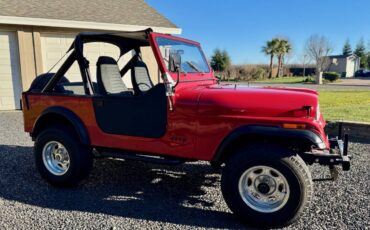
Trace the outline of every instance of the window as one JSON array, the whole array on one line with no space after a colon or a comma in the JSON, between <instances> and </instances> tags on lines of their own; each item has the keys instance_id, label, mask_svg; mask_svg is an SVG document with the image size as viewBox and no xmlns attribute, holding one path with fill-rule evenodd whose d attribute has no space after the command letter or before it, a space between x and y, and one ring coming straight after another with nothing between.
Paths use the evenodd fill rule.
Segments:
<instances>
[{"instance_id":1,"label":"window","mask_svg":"<svg viewBox=\"0 0 370 230\"><path fill-rule=\"evenodd\" d=\"M168 70L172 72L176 72L176 67L173 62L176 58L176 62L180 63L180 71L187 73L206 73L210 71L208 64L205 59L200 47L194 44L166 38L161 37L157 37L156 41L161 53L162 58Z\"/></svg>"}]
</instances>

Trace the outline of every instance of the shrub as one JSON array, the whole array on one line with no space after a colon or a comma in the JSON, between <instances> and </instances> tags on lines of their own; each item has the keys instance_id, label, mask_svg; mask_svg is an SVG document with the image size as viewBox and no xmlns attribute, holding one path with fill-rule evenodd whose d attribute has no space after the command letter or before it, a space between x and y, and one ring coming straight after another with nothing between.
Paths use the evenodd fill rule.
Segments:
<instances>
[{"instance_id":1,"label":"shrub","mask_svg":"<svg viewBox=\"0 0 370 230\"><path fill-rule=\"evenodd\" d=\"M308 83L314 82L314 79L310 77L306 77L303 82Z\"/></svg>"},{"instance_id":2,"label":"shrub","mask_svg":"<svg viewBox=\"0 0 370 230\"><path fill-rule=\"evenodd\" d=\"M334 72L324 72L323 74L323 78L331 82L337 81L339 79L340 75L338 73Z\"/></svg>"},{"instance_id":3,"label":"shrub","mask_svg":"<svg viewBox=\"0 0 370 230\"><path fill-rule=\"evenodd\" d=\"M253 76L251 77L254 79L264 79L267 75L267 73L265 69L260 67L257 67L257 68Z\"/></svg>"},{"instance_id":4,"label":"shrub","mask_svg":"<svg viewBox=\"0 0 370 230\"><path fill-rule=\"evenodd\" d=\"M267 78L268 74L268 69L270 68L266 65L235 65L230 68L228 72L228 76L232 79L236 80L247 81L261 79Z\"/></svg>"}]
</instances>

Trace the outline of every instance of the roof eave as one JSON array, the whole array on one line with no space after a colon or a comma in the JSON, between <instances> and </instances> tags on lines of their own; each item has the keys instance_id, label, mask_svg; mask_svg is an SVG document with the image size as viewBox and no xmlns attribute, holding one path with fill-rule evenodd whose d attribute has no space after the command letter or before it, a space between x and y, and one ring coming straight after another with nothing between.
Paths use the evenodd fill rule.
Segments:
<instances>
[{"instance_id":1,"label":"roof eave","mask_svg":"<svg viewBox=\"0 0 370 230\"><path fill-rule=\"evenodd\" d=\"M181 34L182 30L181 28L171 27L141 26L143 25L130 25L109 23L93 22L82 21L62 20L56 19L34 18L24 17L4 16L0 16L0 24L20 25L37 26L53 27L64 28L83 29L90 30L115 31L135 31L144 30L148 28L148 27L152 28L154 32L166 34Z\"/></svg>"}]
</instances>

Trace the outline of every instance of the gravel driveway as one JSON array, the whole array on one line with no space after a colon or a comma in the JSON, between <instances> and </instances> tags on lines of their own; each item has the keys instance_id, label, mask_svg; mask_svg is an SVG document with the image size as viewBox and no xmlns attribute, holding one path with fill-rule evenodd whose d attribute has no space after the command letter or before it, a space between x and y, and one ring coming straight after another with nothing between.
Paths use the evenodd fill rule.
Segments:
<instances>
[{"instance_id":1,"label":"gravel driveway","mask_svg":"<svg viewBox=\"0 0 370 230\"><path fill-rule=\"evenodd\" d=\"M0 229L38 229L42 228L53 229L57 228L78 229L161 229L220 228L235 229L248 228L239 223L232 215L224 203L220 190L220 177L218 173L214 173L209 165L203 162L185 164L177 167L170 167L127 161L99 160L95 162L93 171L89 179L75 189L61 189L53 188L43 181L35 170L32 153L32 141L23 131L21 112L6 112L0 114ZM354 153L354 157L352 170L342 174L336 182L326 181L318 181L314 182L315 190L315 196L310 210L296 223L288 229L369 229L370 205L370 144L350 143L350 151ZM315 179L325 178L329 176L327 168L311 167Z\"/></svg>"}]
</instances>

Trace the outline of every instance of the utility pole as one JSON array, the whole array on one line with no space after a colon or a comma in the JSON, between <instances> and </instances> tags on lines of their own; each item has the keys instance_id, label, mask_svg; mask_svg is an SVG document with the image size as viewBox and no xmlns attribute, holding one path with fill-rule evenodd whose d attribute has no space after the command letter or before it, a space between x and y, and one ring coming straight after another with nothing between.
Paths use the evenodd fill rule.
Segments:
<instances>
[{"instance_id":1,"label":"utility pole","mask_svg":"<svg viewBox=\"0 0 370 230\"><path fill-rule=\"evenodd\" d=\"M303 56L303 77L305 77L305 64L307 55L305 53Z\"/></svg>"}]
</instances>

